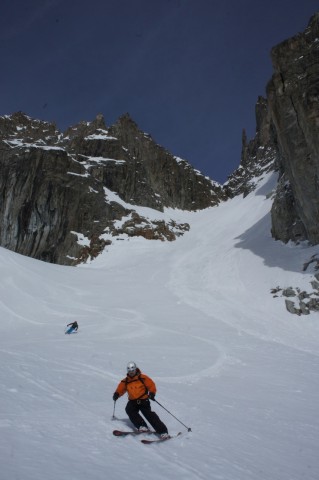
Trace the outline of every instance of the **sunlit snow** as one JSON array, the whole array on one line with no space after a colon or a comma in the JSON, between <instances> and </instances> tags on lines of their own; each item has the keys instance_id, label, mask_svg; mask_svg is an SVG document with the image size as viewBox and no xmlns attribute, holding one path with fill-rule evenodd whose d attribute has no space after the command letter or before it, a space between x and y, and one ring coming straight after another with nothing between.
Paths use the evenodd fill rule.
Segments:
<instances>
[{"instance_id":1,"label":"sunlit snow","mask_svg":"<svg viewBox=\"0 0 319 480\"><path fill-rule=\"evenodd\" d=\"M139 480L144 477L153 480L317 480L319 476L319 374L319 318L317 312L306 316L292 315L286 311L283 297L273 298L269 290L275 286L308 288L314 274L310 271L302 272L302 267L318 249L314 247L285 245L272 239L270 233L270 195L276 180L270 175L245 199L240 197L203 211L190 213L175 211L175 220L190 223L191 230L175 242L148 241L141 237L116 241L92 263L75 268L46 264L0 248L1 279L0 298L0 476L1 480ZM181 431L180 437L155 445L143 445L138 437L115 438L112 429L132 429L125 413L126 398L116 401L114 421L112 395L125 370L128 361L135 361L142 370L157 382L157 400L192 431L188 430L157 404L152 405L172 434ZM79 333L72 335L64 335L65 325L75 320L79 322Z\"/></svg>"}]
</instances>

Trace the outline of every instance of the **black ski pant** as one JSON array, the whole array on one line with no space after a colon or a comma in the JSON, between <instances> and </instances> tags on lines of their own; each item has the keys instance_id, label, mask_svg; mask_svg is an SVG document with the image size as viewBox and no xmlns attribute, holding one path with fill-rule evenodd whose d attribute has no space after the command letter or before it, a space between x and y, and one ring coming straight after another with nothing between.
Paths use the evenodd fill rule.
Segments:
<instances>
[{"instance_id":1,"label":"black ski pant","mask_svg":"<svg viewBox=\"0 0 319 480\"><path fill-rule=\"evenodd\" d=\"M145 421L142 417L139 412L143 413L142 414L158 434L167 433L168 431L166 425L162 422L156 413L151 410L150 402L147 398L142 400L129 400L126 406L126 412L129 417L131 421L138 430L142 426L148 427Z\"/></svg>"}]
</instances>

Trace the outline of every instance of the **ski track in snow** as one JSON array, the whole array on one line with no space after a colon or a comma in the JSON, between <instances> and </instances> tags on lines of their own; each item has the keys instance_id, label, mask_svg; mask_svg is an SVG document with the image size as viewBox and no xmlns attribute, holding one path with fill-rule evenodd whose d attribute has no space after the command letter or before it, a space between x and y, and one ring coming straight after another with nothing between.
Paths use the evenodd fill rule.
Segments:
<instances>
[{"instance_id":1,"label":"ski track in snow","mask_svg":"<svg viewBox=\"0 0 319 480\"><path fill-rule=\"evenodd\" d=\"M49 265L0 249L0 264L3 280L0 286L0 448L1 480L103 480L107 477L136 480L146 475L155 480L170 478L178 480L317 480L319 473L318 447L319 431L317 408L319 401L319 329L318 314L297 318L286 312L283 298L273 299L269 292L275 285L307 287L312 274L301 272L301 267L316 251L315 247L291 247L273 241L269 234L269 212L271 200L266 198L274 186L274 176L268 175L254 194L197 213L175 212L180 221L189 221L192 230L175 242L155 242L139 239L117 242L90 265L72 268ZM158 387L157 400L192 429L191 433L155 403L151 404L172 433L182 431L182 436L162 444L142 445L138 438L114 438L111 431L116 428L132 428L125 414L125 398L115 403L115 420L111 420L114 406L112 396L117 384L125 374L125 364L131 360L135 360L144 372L154 378ZM75 336L64 335L65 324L77 319L81 328Z\"/></svg>"}]
</instances>

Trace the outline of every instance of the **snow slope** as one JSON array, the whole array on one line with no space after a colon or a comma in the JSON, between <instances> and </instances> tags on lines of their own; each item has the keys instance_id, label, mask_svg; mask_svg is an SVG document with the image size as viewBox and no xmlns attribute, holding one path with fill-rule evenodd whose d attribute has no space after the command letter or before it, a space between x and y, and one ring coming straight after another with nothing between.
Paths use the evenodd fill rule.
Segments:
<instances>
[{"instance_id":1,"label":"snow slope","mask_svg":"<svg viewBox=\"0 0 319 480\"><path fill-rule=\"evenodd\" d=\"M150 478L154 480L173 478L177 480L317 480L319 476L319 421L317 412L319 403L319 314L297 317L286 312L283 298L273 298L269 290L275 286L308 288L313 274L302 272L302 265L318 250L314 247L285 245L270 239L270 198L275 179L269 174L260 184L258 190L244 199L238 197L217 207L194 213L171 211L165 214L190 223L191 231L175 242L157 242L136 238L119 240L91 264L75 268L50 265L0 249L1 284L0 295L0 480L90 480ZM193 431L189 431L158 405L151 403L171 433L182 431L182 437L157 445L142 445L138 437L114 438L111 430L132 428L125 414L126 399L120 398L115 406L116 420L112 420L113 406L112 395L120 379L124 377L126 364L132 360L155 380L158 388L157 400ZM80 328L77 334L64 336L64 325L76 319Z\"/></svg>"}]
</instances>

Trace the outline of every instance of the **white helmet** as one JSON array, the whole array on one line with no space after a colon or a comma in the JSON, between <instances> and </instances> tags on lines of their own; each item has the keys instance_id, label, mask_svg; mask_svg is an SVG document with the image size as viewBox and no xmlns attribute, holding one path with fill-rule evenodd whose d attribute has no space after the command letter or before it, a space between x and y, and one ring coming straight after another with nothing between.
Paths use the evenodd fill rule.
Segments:
<instances>
[{"instance_id":1,"label":"white helmet","mask_svg":"<svg viewBox=\"0 0 319 480\"><path fill-rule=\"evenodd\" d=\"M127 366L127 373L135 373L137 369L137 367L135 363L136 362L129 362Z\"/></svg>"}]
</instances>

